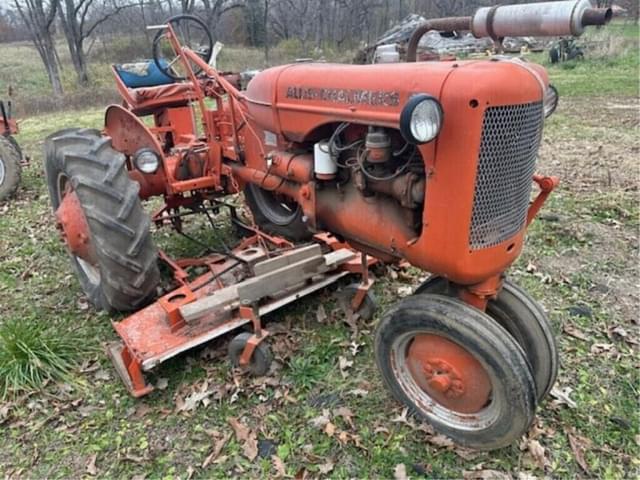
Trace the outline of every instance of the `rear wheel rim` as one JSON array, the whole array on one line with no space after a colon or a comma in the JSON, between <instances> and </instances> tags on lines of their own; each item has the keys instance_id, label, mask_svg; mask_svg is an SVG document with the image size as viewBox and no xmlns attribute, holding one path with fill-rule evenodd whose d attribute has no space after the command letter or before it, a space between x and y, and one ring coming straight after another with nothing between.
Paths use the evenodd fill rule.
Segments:
<instances>
[{"instance_id":1,"label":"rear wheel rim","mask_svg":"<svg viewBox=\"0 0 640 480\"><path fill-rule=\"evenodd\" d=\"M494 395L491 377L479 361L465 348L436 332L422 331L414 331L398 336L391 345L391 368L399 385L415 406L428 418L455 429L471 431L485 429L496 421L502 409L500 396ZM456 361L452 352L462 356L462 361ZM431 353L433 346L438 348Z\"/></svg>"},{"instance_id":2,"label":"rear wheel rim","mask_svg":"<svg viewBox=\"0 0 640 480\"><path fill-rule=\"evenodd\" d=\"M282 196L255 186L253 190L255 194L257 202L260 206L263 213L268 220L274 224L281 226L286 226L292 223L298 215L301 207L295 202L285 200Z\"/></svg>"}]
</instances>

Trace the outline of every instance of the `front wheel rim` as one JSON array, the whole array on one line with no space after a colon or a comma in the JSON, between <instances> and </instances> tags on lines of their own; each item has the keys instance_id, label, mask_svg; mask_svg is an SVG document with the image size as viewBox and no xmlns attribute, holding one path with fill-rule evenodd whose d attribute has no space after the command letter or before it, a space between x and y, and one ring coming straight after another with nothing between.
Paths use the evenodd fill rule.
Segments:
<instances>
[{"instance_id":1,"label":"front wheel rim","mask_svg":"<svg viewBox=\"0 0 640 480\"><path fill-rule=\"evenodd\" d=\"M491 376L471 353L456 343L434 332L424 331L412 331L399 336L395 339L391 347L391 368L395 378L404 393L421 413L430 420L454 429L468 431L476 431L486 429L498 419L502 406L502 400L493 387L494 382ZM463 370L466 362L457 363L445 358L450 368L448 386L446 381L437 380L429 385L434 376L424 373L429 362L424 360L436 360L436 356L417 351L433 345L434 338L443 345L451 344L462 350L477 363L472 372ZM475 385L471 384L470 373L476 374L482 377ZM454 393L449 401L443 400L443 391ZM469 399L474 400L469 403L466 409L459 406ZM429 365L436 370L430 373L438 373L436 369L443 365ZM474 393L469 396L470 391L465 389L473 389ZM462 383L462 392L460 392L460 383ZM483 373L479 373L478 366Z\"/></svg>"},{"instance_id":2,"label":"front wheel rim","mask_svg":"<svg viewBox=\"0 0 640 480\"><path fill-rule=\"evenodd\" d=\"M65 197L70 194L75 196L76 194L67 175L60 174L58 178L58 207L55 214L58 218L58 225L64 242L70 254L75 261L79 268L91 285L97 286L101 280L101 276L99 268L86 259L74 252L70 245L69 239L65 232L65 227L59 215ZM86 232L87 242L91 242L91 234L84 213L81 209L79 211L75 211L69 216L75 217L76 221L81 216L84 220ZM92 262L97 263L95 257ZM93 247L87 247L88 250Z\"/></svg>"}]
</instances>

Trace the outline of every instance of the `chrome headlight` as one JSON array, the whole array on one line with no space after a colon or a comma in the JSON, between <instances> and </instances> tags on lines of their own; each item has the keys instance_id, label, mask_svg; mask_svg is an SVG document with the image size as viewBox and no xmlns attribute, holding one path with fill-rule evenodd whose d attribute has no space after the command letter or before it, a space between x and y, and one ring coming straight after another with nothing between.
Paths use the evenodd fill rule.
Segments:
<instances>
[{"instance_id":1,"label":"chrome headlight","mask_svg":"<svg viewBox=\"0 0 640 480\"><path fill-rule=\"evenodd\" d=\"M158 169L160 165L160 158L158 154L154 151L148 148L142 148L137 151L134 155L133 162L137 169L146 174L151 174L155 173Z\"/></svg>"},{"instance_id":2,"label":"chrome headlight","mask_svg":"<svg viewBox=\"0 0 640 480\"><path fill-rule=\"evenodd\" d=\"M559 97L557 89L553 85L549 85L546 89L544 95L543 102L544 110L544 114L545 118L550 116L555 110L558 104Z\"/></svg>"},{"instance_id":3,"label":"chrome headlight","mask_svg":"<svg viewBox=\"0 0 640 480\"><path fill-rule=\"evenodd\" d=\"M413 96L409 99L402 111L400 119L400 131L407 142L419 144L430 142L437 136L441 128L443 120L443 111L439 101L435 98L426 94L421 94Z\"/></svg>"}]
</instances>

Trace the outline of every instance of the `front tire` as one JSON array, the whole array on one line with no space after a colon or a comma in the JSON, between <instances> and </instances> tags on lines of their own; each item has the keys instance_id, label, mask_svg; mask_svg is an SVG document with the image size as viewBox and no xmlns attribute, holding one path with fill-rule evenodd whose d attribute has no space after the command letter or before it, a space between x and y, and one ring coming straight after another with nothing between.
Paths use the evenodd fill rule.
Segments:
<instances>
[{"instance_id":1,"label":"front tire","mask_svg":"<svg viewBox=\"0 0 640 480\"><path fill-rule=\"evenodd\" d=\"M0 201L7 199L15 193L20 182L21 176L21 152L15 147L13 138L0 135Z\"/></svg>"},{"instance_id":2,"label":"front tire","mask_svg":"<svg viewBox=\"0 0 640 480\"><path fill-rule=\"evenodd\" d=\"M376 360L385 383L396 398L429 423L439 432L448 436L461 445L477 449L488 450L506 446L517 440L527 431L534 416L536 405L536 388L523 350L502 327L485 314L457 300L439 295L419 294L401 300L385 314L376 331L375 342Z\"/></svg>"},{"instance_id":3,"label":"front tire","mask_svg":"<svg viewBox=\"0 0 640 480\"><path fill-rule=\"evenodd\" d=\"M535 379L538 395L538 401L542 400L552 388L557 378L559 359L554 335L547 316L540 305L523 289L509 280L506 280L496 299L488 301L486 313L508 331L511 335L525 351ZM434 276L430 278L416 289L416 293L431 293L457 297L457 287L446 279Z\"/></svg>"},{"instance_id":4,"label":"front tire","mask_svg":"<svg viewBox=\"0 0 640 480\"><path fill-rule=\"evenodd\" d=\"M66 194L76 195L79 205L76 216L84 216L88 227L87 237L95 257L92 263L71 252L72 261L82 288L92 304L98 309L110 311L135 311L155 297L160 277L157 261L157 252L152 241L150 231L150 219L143 209L138 195L139 185L130 179L125 164L125 156L112 148L110 137L101 137L99 131L84 129L68 129L53 134L45 140L45 172L53 209L57 212Z\"/></svg>"}]
</instances>

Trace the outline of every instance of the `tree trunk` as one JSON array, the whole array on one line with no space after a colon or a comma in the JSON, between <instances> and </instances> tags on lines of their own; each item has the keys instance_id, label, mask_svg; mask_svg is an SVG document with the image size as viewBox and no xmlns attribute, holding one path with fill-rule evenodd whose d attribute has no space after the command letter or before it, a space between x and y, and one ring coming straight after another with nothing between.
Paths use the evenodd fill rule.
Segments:
<instances>
[{"instance_id":1,"label":"tree trunk","mask_svg":"<svg viewBox=\"0 0 640 480\"><path fill-rule=\"evenodd\" d=\"M269 65L269 37L268 26L269 4L269 0L265 0L264 3L263 27L264 33L264 45L265 65Z\"/></svg>"},{"instance_id":2,"label":"tree trunk","mask_svg":"<svg viewBox=\"0 0 640 480\"><path fill-rule=\"evenodd\" d=\"M57 54L52 34L52 29L58 6L57 0L52 0L48 5L42 0L29 0L22 2L14 0L14 4L20 16L28 28L31 39L38 52L47 73L54 97L61 97L63 94L63 88L60 78Z\"/></svg>"}]
</instances>

